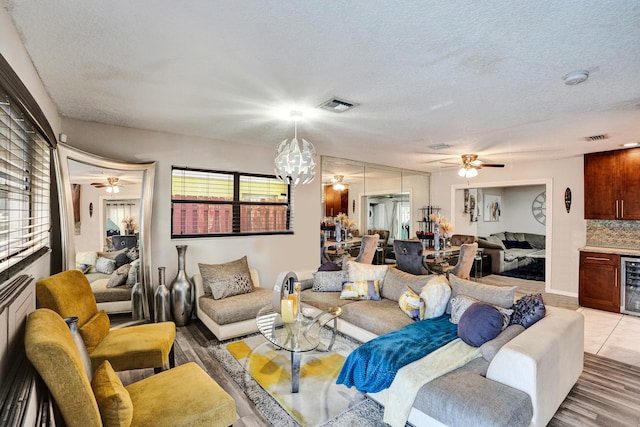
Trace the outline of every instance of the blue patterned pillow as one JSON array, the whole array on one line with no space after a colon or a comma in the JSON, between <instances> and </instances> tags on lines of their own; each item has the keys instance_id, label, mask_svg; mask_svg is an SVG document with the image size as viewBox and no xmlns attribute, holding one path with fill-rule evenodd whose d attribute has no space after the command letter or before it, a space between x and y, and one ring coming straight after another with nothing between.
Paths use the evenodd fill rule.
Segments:
<instances>
[{"instance_id":1,"label":"blue patterned pillow","mask_svg":"<svg viewBox=\"0 0 640 427\"><path fill-rule=\"evenodd\" d=\"M399 301L399 306L402 311L415 321L422 320L424 319L425 311L425 302L421 299L419 295L414 292L411 288L407 287L407 290L400 296Z\"/></svg>"},{"instance_id":2,"label":"blue patterned pillow","mask_svg":"<svg viewBox=\"0 0 640 427\"><path fill-rule=\"evenodd\" d=\"M529 327L544 317L546 313L546 309L541 294L532 294L524 296L515 303L513 307L514 311L512 315L510 325L519 324L526 328Z\"/></svg>"},{"instance_id":3,"label":"blue patterned pillow","mask_svg":"<svg viewBox=\"0 0 640 427\"><path fill-rule=\"evenodd\" d=\"M362 280L364 281L348 282L344 283L340 297L340 299L361 300L381 300L380 295L379 280Z\"/></svg>"}]
</instances>

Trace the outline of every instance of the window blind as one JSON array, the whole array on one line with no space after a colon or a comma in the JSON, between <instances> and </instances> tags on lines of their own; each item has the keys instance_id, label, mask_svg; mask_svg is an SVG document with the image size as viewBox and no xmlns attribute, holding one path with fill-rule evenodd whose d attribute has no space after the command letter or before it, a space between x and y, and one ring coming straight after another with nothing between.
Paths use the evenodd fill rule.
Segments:
<instances>
[{"instance_id":1,"label":"window blind","mask_svg":"<svg viewBox=\"0 0 640 427\"><path fill-rule=\"evenodd\" d=\"M290 195L290 186L280 181L274 176L233 172L193 169L173 166L172 171L172 237L194 237L292 233L293 227L292 203Z\"/></svg>"},{"instance_id":2,"label":"window blind","mask_svg":"<svg viewBox=\"0 0 640 427\"><path fill-rule=\"evenodd\" d=\"M48 250L49 242L50 212L50 146L37 128L16 102L12 100L4 89L0 88L0 281L7 281L14 272L23 268L35 258Z\"/></svg>"}]
</instances>

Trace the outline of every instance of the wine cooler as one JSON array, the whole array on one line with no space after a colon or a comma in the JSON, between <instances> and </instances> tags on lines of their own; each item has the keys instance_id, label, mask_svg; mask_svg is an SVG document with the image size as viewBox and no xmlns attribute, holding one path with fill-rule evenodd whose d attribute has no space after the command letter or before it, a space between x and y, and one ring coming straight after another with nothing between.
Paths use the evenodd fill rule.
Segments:
<instances>
[{"instance_id":1,"label":"wine cooler","mask_svg":"<svg viewBox=\"0 0 640 427\"><path fill-rule=\"evenodd\" d=\"M621 257L621 312L624 313L640 316L640 258Z\"/></svg>"}]
</instances>

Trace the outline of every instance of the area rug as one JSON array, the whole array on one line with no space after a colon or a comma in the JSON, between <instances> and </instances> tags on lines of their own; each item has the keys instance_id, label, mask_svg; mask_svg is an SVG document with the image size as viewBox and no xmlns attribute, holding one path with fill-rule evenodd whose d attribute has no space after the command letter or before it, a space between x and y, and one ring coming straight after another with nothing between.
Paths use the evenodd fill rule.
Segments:
<instances>
[{"instance_id":1,"label":"area rug","mask_svg":"<svg viewBox=\"0 0 640 427\"><path fill-rule=\"evenodd\" d=\"M257 334L238 340L210 345L209 349L242 388L260 411L276 426L305 426L358 425L371 415L380 415L381 408L354 389L349 389L335 382L346 356L358 343L339 335L333 352L314 351L302 353L299 393L291 393L291 376L290 355L288 351L278 349L261 335Z\"/></svg>"},{"instance_id":2,"label":"area rug","mask_svg":"<svg viewBox=\"0 0 640 427\"><path fill-rule=\"evenodd\" d=\"M529 280L541 281L545 281L545 259L534 259L533 262L522 267L500 273L499 275Z\"/></svg>"}]
</instances>

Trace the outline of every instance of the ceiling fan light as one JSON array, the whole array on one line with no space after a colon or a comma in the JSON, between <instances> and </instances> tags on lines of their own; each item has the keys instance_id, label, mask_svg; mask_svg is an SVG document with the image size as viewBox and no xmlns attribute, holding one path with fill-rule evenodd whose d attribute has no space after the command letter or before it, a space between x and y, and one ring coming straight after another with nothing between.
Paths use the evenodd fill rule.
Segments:
<instances>
[{"instance_id":1,"label":"ceiling fan light","mask_svg":"<svg viewBox=\"0 0 640 427\"><path fill-rule=\"evenodd\" d=\"M342 191L346 189L345 185L340 182L337 183L333 185L333 190L338 191Z\"/></svg>"},{"instance_id":2,"label":"ceiling fan light","mask_svg":"<svg viewBox=\"0 0 640 427\"><path fill-rule=\"evenodd\" d=\"M108 193L112 193L113 189L112 187L108 186L107 188L106 186L106 190Z\"/></svg>"},{"instance_id":3,"label":"ceiling fan light","mask_svg":"<svg viewBox=\"0 0 640 427\"><path fill-rule=\"evenodd\" d=\"M466 173L465 177L468 178L472 178L477 176L478 174L478 172L476 168L469 168Z\"/></svg>"},{"instance_id":4,"label":"ceiling fan light","mask_svg":"<svg viewBox=\"0 0 640 427\"><path fill-rule=\"evenodd\" d=\"M463 167L459 169L458 174L461 177L465 177L466 173L466 169L467 168Z\"/></svg>"},{"instance_id":5,"label":"ceiling fan light","mask_svg":"<svg viewBox=\"0 0 640 427\"><path fill-rule=\"evenodd\" d=\"M113 188L113 192L115 193L119 193L119 188L118 186L114 186Z\"/></svg>"}]
</instances>

